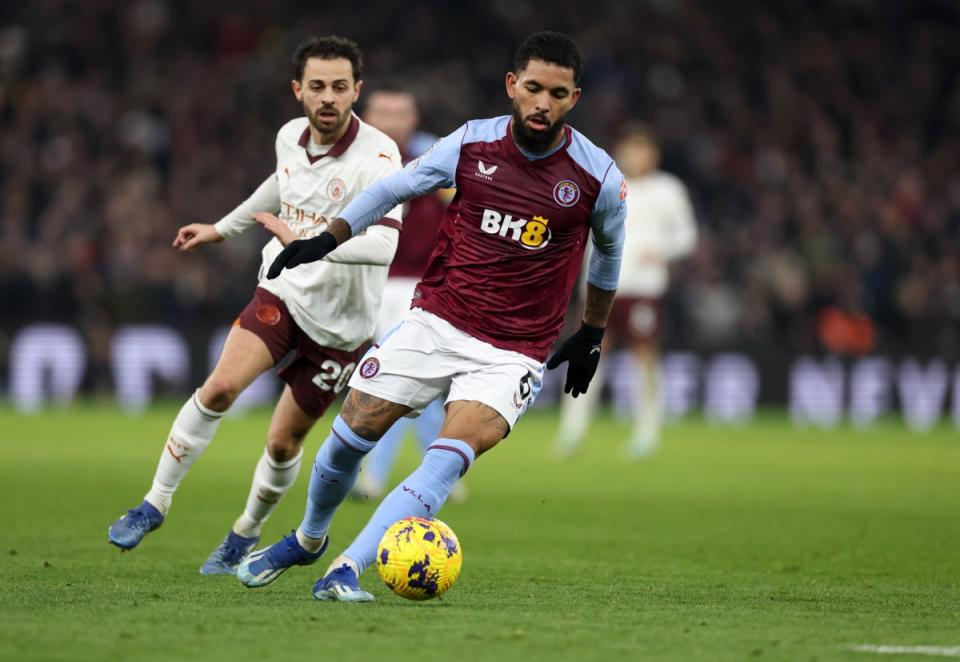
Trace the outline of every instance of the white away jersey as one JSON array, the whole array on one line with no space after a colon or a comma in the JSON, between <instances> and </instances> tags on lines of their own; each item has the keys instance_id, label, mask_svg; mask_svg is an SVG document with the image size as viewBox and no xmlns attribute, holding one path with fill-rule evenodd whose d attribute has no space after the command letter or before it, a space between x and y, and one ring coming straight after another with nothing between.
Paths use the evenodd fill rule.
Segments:
<instances>
[{"instance_id":1,"label":"white away jersey","mask_svg":"<svg viewBox=\"0 0 960 662\"><path fill-rule=\"evenodd\" d=\"M358 193L383 177L402 168L401 157L395 142L385 134L353 116L347 133L323 155L309 155L306 149L310 138L308 118L302 117L292 120L281 128L276 139L277 166L275 175L279 194L279 216L301 239L317 236ZM352 350L372 336L388 270L386 266L343 264L323 260L283 270L276 279L268 280L265 273L284 246L274 237L263 248L258 285L282 299L299 327L320 345L345 350ZM401 225L401 206L389 211L380 223L400 230Z\"/></svg>"},{"instance_id":2,"label":"white away jersey","mask_svg":"<svg viewBox=\"0 0 960 662\"><path fill-rule=\"evenodd\" d=\"M624 245L618 295L630 296L659 297L665 292L668 282L668 262L691 253L696 243L696 224L685 186L678 178L661 170L643 177L627 179L627 202L626 237Z\"/></svg>"}]
</instances>

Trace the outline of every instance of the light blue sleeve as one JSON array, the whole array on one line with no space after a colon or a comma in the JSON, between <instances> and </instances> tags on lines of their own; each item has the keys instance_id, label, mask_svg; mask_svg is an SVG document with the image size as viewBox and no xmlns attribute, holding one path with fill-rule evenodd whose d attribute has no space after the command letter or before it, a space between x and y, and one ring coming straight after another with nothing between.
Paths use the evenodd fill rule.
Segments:
<instances>
[{"instance_id":1,"label":"light blue sleeve","mask_svg":"<svg viewBox=\"0 0 960 662\"><path fill-rule=\"evenodd\" d=\"M616 166L611 164L601 186L601 191L596 200L590 222L594 249L589 260L587 282L602 290L614 290L618 287L625 235L626 203L624 192L624 178Z\"/></svg>"},{"instance_id":2,"label":"light blue sleeve","mask_svg":"<svg viewBox=\"0 0 960 662\"><path fill-rule=\"evenodd\" d=\"M461 147L467 128L466 123L456 131L439 140L428 150L401 170L380 180L357 195L338 216L348 222L352 230L352 236L356 236L367 227L380 220L393 208L409 199L443 188L455 187L455 177Z\"/></svg>"}]
</instances>

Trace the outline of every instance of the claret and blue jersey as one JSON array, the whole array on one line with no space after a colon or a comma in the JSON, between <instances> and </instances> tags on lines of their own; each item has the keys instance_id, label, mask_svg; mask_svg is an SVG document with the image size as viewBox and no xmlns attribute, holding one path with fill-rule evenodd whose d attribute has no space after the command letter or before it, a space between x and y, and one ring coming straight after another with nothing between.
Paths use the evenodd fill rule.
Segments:
<instances>
[{"instance_id":1,"label":"claret and blue jersey","mask_svg":"<svg viewBox=\"0 0 960 662\"><path fill-rule=\"evenodd\" d=\"M456 187L457 193L445 213L436 246L412 303L443 318L460 329L495 346L544 360L562 326L564 313L582 261L588 235L592 232L595 249L590 260L588 282L602 289L616 290L624 237L625 191L623 178L610 156L569 126L565 127L562 145L547 154L531 155L523 153L512 138L509 116L467 122L399 172L381 180L356 197L341 213L356 235L398 203L440 188Z\"/></svg>"}]
</instances>

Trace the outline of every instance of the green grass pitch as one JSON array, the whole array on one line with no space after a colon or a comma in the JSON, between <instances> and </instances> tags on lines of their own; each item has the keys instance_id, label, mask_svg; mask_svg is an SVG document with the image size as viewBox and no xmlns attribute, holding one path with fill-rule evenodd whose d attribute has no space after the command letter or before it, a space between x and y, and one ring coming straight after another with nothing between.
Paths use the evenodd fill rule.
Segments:
<instances>
[{"instance_id":1,"label":"green grass pitch","mask_svg":"<svg viewBox=\"0 0 960 662\"><path fill-rule=\"evenodd\" d=\"M594 423L592 443L573 461L557 462L548 453L556 415L535 410L501 446L479 460L467 478L472 498L441 513L464 544L464 568L459 582L443 600L414 604L391 595L371 569L362 581L378 597L374 604L346 605L314 602L309 589L329 557L313 568L294 568L269 588L249 590L230 577L204 578L196 571L240 511L266 428L267 411L230 419L181 487L167 522L134 552L122 554L106 542L107 525L145 493L175 409L161 406L140 417L126 417L107 407L89 406L27 418L0 410L0 660L435 660L807 660L932 659L924 657L872 655L850 649L857 644L960 647L960 433L947 427L917 436L892 423L871 431L796 431L774 414L739 430L690 420L668 428L663 453L644 463L630 463L620 453L627 424L605 417ZM300 522L308 471L304 472L263 532L270 543ZM367 519L375 504L347 502L334 521L331 552L340 552ZM311 459L330 421L325 421L306 442ZM397 471L409 471L417 460L410 444Z\"/></svg>"}]
</instances>

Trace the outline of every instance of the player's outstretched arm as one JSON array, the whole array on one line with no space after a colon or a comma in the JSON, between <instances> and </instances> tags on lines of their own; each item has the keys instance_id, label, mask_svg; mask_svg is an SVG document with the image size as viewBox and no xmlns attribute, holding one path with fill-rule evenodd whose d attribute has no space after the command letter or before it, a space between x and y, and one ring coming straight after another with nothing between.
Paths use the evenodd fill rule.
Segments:
<instances>
[{"instance_id":1,"label":"player's outstretched arm","mask_svg":"<svg viewBox=\"0 0 960 662\"><path fill-rule=\"evenodd\" d=\"M267 273L267 279L273 279L280 275L281 271L285 268L291 269L301 264L313 262L323 259L327 254L336 249L339 244L351 237L352 231L349 224L341 218L337 218L329 224L327 230L310 239L294 241L287 245L275 259Z\"/></svg>"},{"instance_id":2,"label":"player's outstretched arm","mask_svg":"<svg viewBox=\"0 0 960 662\"><path fill-rule=\"evenodd\" d=\"M296 240L297 236L288 225L275 215L265 212L257 212L252 215L253 220L259 224L278 239L284 247Z\"/></svg>"},{"instance_id":3,"label":"player's outstretched arm","mask_svg":"<svg viewBox=\"0 0 960 662\"><path fill-rule=\"evenodd\" d=\"M252 195L214 225L217 232L222 238L227 239L238 236L250 227L258 223L253 217L255 213L262 212L277 213L280 207L279 185L275 174L270 174Z\"/></svg>"},{"instance_id":4,"label":"player's outstretched arm","mask_svg":"<svg viewBox=\"0 0 960 662\"><path fill-rule=\"evenodd\" d=\"M284 268L293 268L299 265L320 260L354 235L360 233L398 205L432 189L425 189L414 174L405 169L379 181L362 192L342 211L342 215L330 223L325 231L310 239L291 242L276 258L267 273L268 279L276 278Z\"/></svg>"},{"instance_id":5,"label":"player's outstretched arm","mask_svg":"<svg viewBox=\"0 0 960 662\"><path fill-rule=\"evenodd\" d=\"M377 182L362 192L342 210L342 215L330 223L325 231L310 239L293 241L277 256L267 273L268 279L276 278L284 268L293 268L299 265L320 260L354 235L359 234L394 208L410 199L441 187L447 180L439 178L428 179L416 172L413 162L402 170Z\"/></svg>"},{"instance_id":6,"label":"player's outstretched arm","mask_svg":"<svg viewBox=\"0 0 960 662\"><path fill-rule=\"evenodd\" d=\"M570 393L575 398L581 393L586 393L590 382L596 372L600 358L602 338L615 294L615 290L604 290L588 283L586 307L582 324L579 330L562 343L546 364L547 369L553 369L565 362L569 362L563 392Z\"/></svg>"},{"instance_id":7,"label":"player's outstretched arm","mask_svg":"<svg viewBox=\"0 0 960 662\"><path fill-rule=\"evenodd\" d=\"M339 264L389 266L392 262L398 244L399 232L394 228L377 225L371 227L362 235L345 244L342 240L336 244L328 240L320 242L313 239L293 241L275 260L267 274L268 278L274 278L285 268L292 268L298 265L323 259Z\"/></svg>"},{"instance_id":8,"label":"player's outstretched arm","mask_svg":"<svg viewBox=\"0 0 960 662\"><path fill-rule=\"evenodd\" d=\"M363 234L339 245L337 249L328 254L324 259L329 262L341 264L379 266L389 266L392 262L396 252L399 238L399 232L396 228L383 225L372 225Z\"/></svg>"},{"instance_id":9,"label":"player's outstretched arm","mask_svg":"<svg viewBox=\"0 0 960 662\"><path fill-rule=\"evenodd\" d=\"M173 242L173 247L186 252L192 251L202 245L208 243L217 243L223 241L223 237L218 233L214 225L210 224L192 223L179 228L177 235Z\"/></svg>"}]
</instances>

